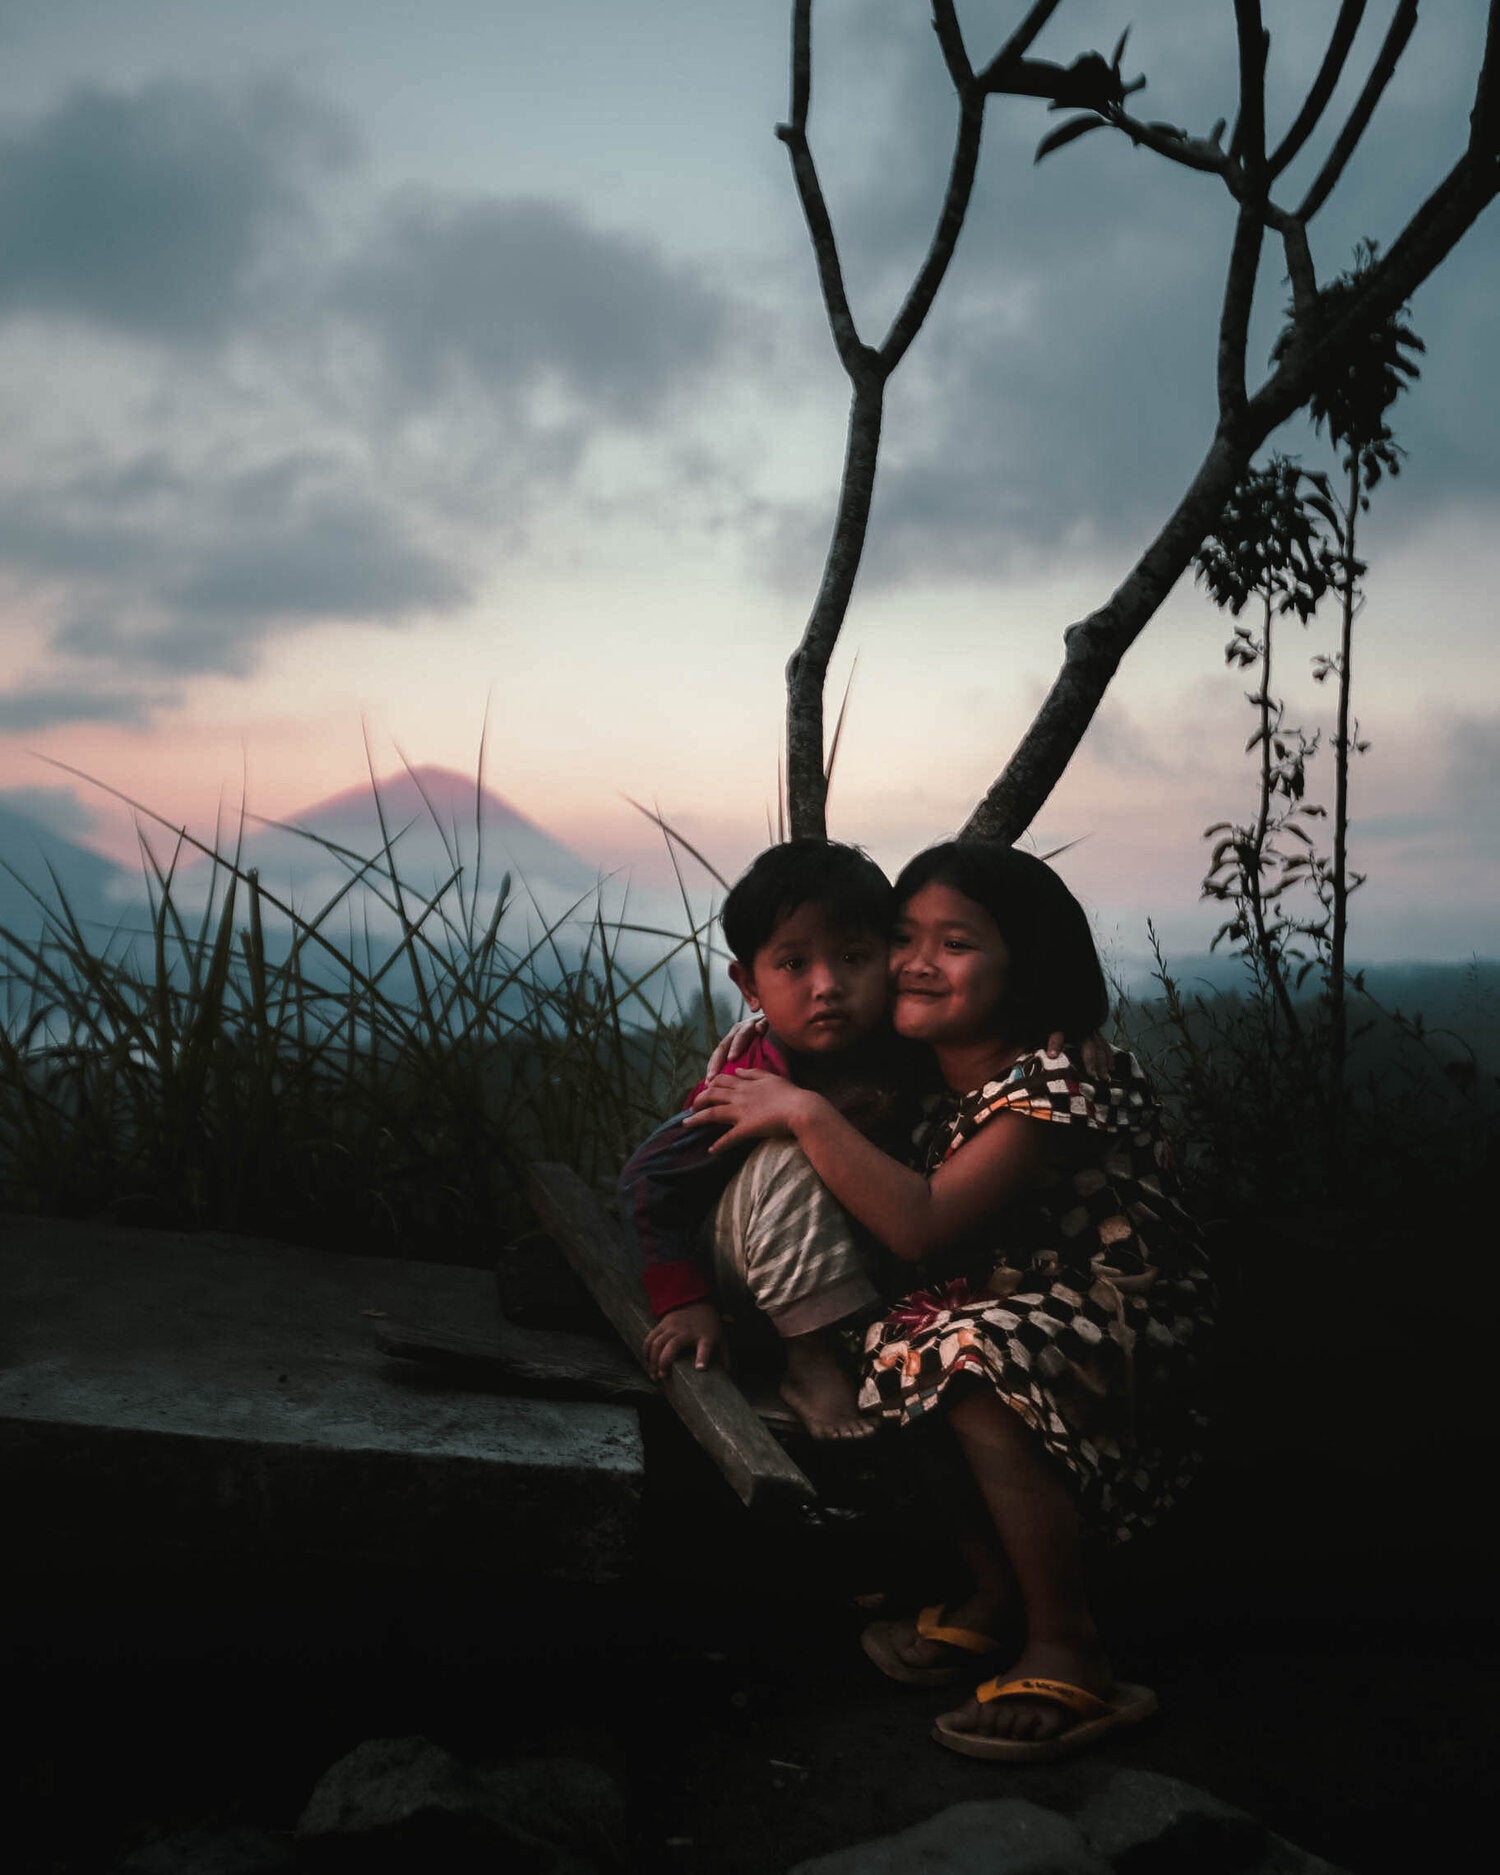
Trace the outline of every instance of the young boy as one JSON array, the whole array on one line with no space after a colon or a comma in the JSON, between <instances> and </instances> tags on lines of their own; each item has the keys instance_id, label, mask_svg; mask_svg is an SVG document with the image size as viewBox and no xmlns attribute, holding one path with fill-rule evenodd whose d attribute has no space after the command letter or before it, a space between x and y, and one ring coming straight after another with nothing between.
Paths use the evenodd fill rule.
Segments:
<instances>
[{"instance_id":1,"label":"young boy","mask_svg":"<svg viewBox=\"0 0 1500 1875\"><path fill-rule=\"evenodd\" d=\"M874 1429L856 1410L854 1386L841 1358L839 1327L880 1301L853 1228L793 1142L777 1139L719 1153L709 1152L717 1129L685 1126L686 1109L651 1136L630 1159L620 1180L621 1209L640 1256L642 1281L658 1321L643 1344L649 1371L658 1379L678 1356L691 1350L698 1368L707 1367L723 1339L723 1319L713 1294L752 1303L781 1337L787 1364L780 1392L815 1438L859 1437ZM729 975L768 1029L724 1071L756 1067L778 1072L834 1098L865 1131L887 1138L897 1130L898 1091L912 1079L886 1020L891 886L873 862L856 848L818 840L797 840L770 848L759 856L726 897L720 924L733 957ZM711 1220L711 1248L704 1256L704 1225Z\"/></svg>"}]
</instances>

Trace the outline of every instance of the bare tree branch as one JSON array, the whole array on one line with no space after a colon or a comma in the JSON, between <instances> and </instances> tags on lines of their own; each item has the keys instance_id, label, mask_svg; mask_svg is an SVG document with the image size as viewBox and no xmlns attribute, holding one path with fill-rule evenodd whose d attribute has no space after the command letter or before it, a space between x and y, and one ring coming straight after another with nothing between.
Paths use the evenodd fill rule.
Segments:
<instances>
[{"instance_id":1,"label":"bare tree branch","mask_svg":"<svg viewBox=\"0 0 1500 1875\"><path fill-rule=\"evenodd\" d=\"M862 556L874 482L886 382L919 331L952 258L972 190L987 96L1004 92L1077 107L1178 164L1219 175L1239 205L1218 330L1219 419L1208 453L1167 521L1105 605L1066 630L1064 660L1049 694L1007 766L962 830L966 837L1017 838L1046 799L1079 744L1122 658L1188 565L1259 446L1311 396L1321 375L1348 344L1403 306L1500 190L1500 0L1490 0L1488 33L1465 153L1333 317L1318 288L1306 222L1336 186L1410 37L1416 0L1400 0L1374 66L1339 138L1300 211L1291 213L1269 200L1271 175L1289 163L1317 125L1346 63L1365 0L1343 0L1322 65L1290 131L1267 160L1264 84L1268 42L1258 0L1234 0L1240 58L1239 116L1232 150L1222 148L1223 122L1205 139L1128 115L1118 48L1111 63L1091 52L1067 67L1025 56L1061 0L1034 5L999 55L974 74L951 0L931 0L934 28L959 101L959 125L945 198L929 252L879 352L859 342L844 293L833 236L807 145L811 0L794 0L793 121L778 132L789 145L818 260L826 307L853 389L843 481L823 578L802 642L788 665L788 785L794 834L822 833L825 828L822 689ZM1246 396L1245 351L1265 231L1281 237L1293 294L1292 331L1272 373L1252 396Z\"/></svg>"},{"instance_id":2,"label":"bare tree branch","mask_svg":"<svg viewBox=\"0 0 1500 1875\"><path fill-rule=\"evenodd\" d=\"M1318 123L1338 83L1367 4L1367 0L1343 0L1323 61L1299 113L1281 143L1269 158L1268 169L1271 177L1278 175L1293 161Z\"/></svg>"},{"instance_id":3,"label":"bare tree branch","mask_svg":"<svg viewBox=\"0 0 1500 1875\"><path fill-rule=\"evenodd\" d=\"M973 80L952 0L933 0L934 25L959 97L959 122L946 192L928 254L878 353L861 342L847 304L833 232L807 143L806 114L810 104L811 0L796 0L793 19L793 122L777 132L788 145L817 260L830 326L853 389L839 498L822 579L801 640L787 665L787 793L794 837L822 837L827 832L823 692L827 670L846 615L862 556L873 492L883 414L884 386L921 328L952 258L972 193L982 135L984 96Z\"/></svg>"},{"instance_id":4,"label":"bare tree branch","mask_svg":"<svg viewBox=\"0 0 1500 1875\"><path fill-rule=\"evenodd\" d=\"M778 126L776 134L787 146L791 157L795 182L808 226L829 324L841 361L852 378L864 367L869 351L861 341L848 302L835 237L806 135L811 85L811 0L794 0L791 122Z\"/></svg>"},{"instance_id":5,"label":"bare tree branch","mask_svg":"<svg viewBox=\"0 0 1500 1875\"><path fill-rule=\"evenodd\" d=\"M1298 219L1307 224L1337 184L1375 109L1417 22L1418 0L1400 0L1375 64L1334 148L1297 211Z\"/></svg>"},{"instance_id":6,"label":"bare tree branch","mask_svg":"<svg viewBox=\"0 0 1500 1875\"><path fill-rule=\"evenodd\" d=\"M1245 360L1258 268L1265 229L1263 217L1256 204L1245 201L1238 214L1223 297L1217 348L1217 386L1220 423L1228 423L1240 414L1246 400Z\"/></svg>"},{"instance_id":7,"label":"bare tree branch","mask_svg":"<svg viewBox=\"0 0 1500 1875\"><path fill-rule=\"evenodd\" d=\"M1072 106L1105 114L1117 107L1122 93L1111 68L1098 53L1088 53L1066 66L1050 61L1019 58L1006 61L998 56L976 77L975 83L985 95L1029 96L1044 99L1057 106Z\"/></svg>"},{"instance_id":8,"label":"bare tree branch","mask_svg":"<svg viewBox=\"0 0 1500 1875\"><path fill-rule=\"evenodd\" d=\"M1265 161L1265 122L1264 93L1267 41L1262 22L1259 0L1234 0L1240 77L1239 111L1230 146L1231 155L1237 158L1253 184L1260 185Z\"/></svg>"},{"instance_id":9,"label":"bare tree branch","mask_svg":"<svg viewBox=\"0 0 1500 1875\"><path fill-rule=\"evenodd\" d=\"M1488 19L1485 49L1471 117L1470 154L1477 159L1500 157L1500 9L1492 3Z\"/></svg>"},{"instance_id":10,"label":"bare tree branch","mask_svg":"<svg viewBox=\"0 0 1500 1875\"><path fill-rule=\"evenodd\" d=\"M1258 0L1234 0L1240 69L1239 114L1230 152L1238 158L1240 204L1222 302L1217 349L1218 405L1221 425L1235 419L1246 401L1245 358L1258 269L1265 229L1266 190L1265 167L1265 80L1267 44Z\"/></svg>"},{"instance_id":11,"label":"bare tree branch","mask_svg":"<svg viewBox=\"0 0 1500 1875\"><path fill-rule=\"evenodd\" d=\"M1144 123L1122 110L1111 112L1108 121L1123 132L1133 144L1150 148L1167 159L1189 168L1222 176L1235 194L1238 189L1235 162L1213 133L1207 138L1192 138L1184 131L1168 130L1158 125ZM1221 135L1222 123L1215 128Z\"/></svg>"},{"instance_id":12,"label":"bare tree branch","mask_svg":"<svg viewBox=\"0 0 1500 1875\"><path fill-rule=\"evenodd\" d=\"M1286 353L1282 364L1251 399L1246 412L1246 429L1260 441L1305 402L1321 369L1352 340L1378 326L1404 306L1418 286L1434 272L1500 190L1500 167L1491 159L1476 159L1466 153L1410 219L1396 240L1364 275L1360 291L1351 295L1339 319L1318 330L1306 332L1304 344ZM1492 14L1500 13L1500 0L1491 0Z\"/></svg>"},{"instance_id":13,"label":"bare tree branch","mask_svg":"<svg viewBox=\"0 0 1500 1875\"><path fill-rule=\"evenodd\" d=\"M984 104L983 95L971 90L962 98L958 134L946 192L937 227L926 258L878 353L881 365L887 375L896 368L923 323L952 258L969 205L981 144Z\"/></svg>"},{"instance_id":14,"label":"bare tree branch","mask_svg":"<svg viewBox=\"0 0 1500 1875\"><path fill-rule=\"evenodd\" d=\"M811 0L794 0L793 13L791 56L791 122L801 133L805 134L811 99Z\"/></svg>"},{"instance_id":15,"label":"bare tree branch","mask_svg":"<svg viewBox=\"0 0 1500 1875\"><path fill-rule=\"evenodd\" d=\"M874 484L882 421L885 374L871 374L856 386L852 400L840 494L822 580L803 637L787 666L787 793L793 837L826 837L826 787L823 700L827 669L845 617L861 559Z\"/></svg>"},{"instance_id":16,"label":"bare tree branch","mask_svg":"<svg viewBox=\"0 0 1500 1875\"><path fill-rule=\"evenodd\" d=\"M1066 631L1063 665L1034 720L1002 772L959 832L962 839L990 838L1012 843L1027 828L1057 783L1087 729L1125 653L1164 600L1219 515L1250 453L1221 431L1174 512L1128 576L1106 604Z\"/></svg>"},{"instance_id":17,"label":"bare tree branch","mask_svg":"<svg viewBox=\"0 0 1500 1875\"><path fill-rule=\"evenodd\" d=\"M1305 322L1311 315L1318 291L1317 281L1306 228L1300 221L1273 209L1268 212L1268 224L1280 232L1292 291L1294 315L1299 322Z\"/></svg>"},{"instance_id":18,"label":"bare tree branch","mask_svg":"<svg viewBox=\"0 0 1500 1875\"><path fill-rule=\"evenodd\" d=\"M1390 249L1374 266L1338 321L1284 354L1282 364L1231 422L1222 423L1206 458L1171 517L1107 604L1066 631L1064 664L1034 720L1004 770L962 829L962 837L1014 841L1025 830L1066 768L1123 657L1181 575L1245 467L1272 430L1304 404L1326 362L1357 336L1396 312L1441 263L1500 190L1500 163L1466 153L1412 217ZM1500 0L1491 0L1491 22L1500 16Z\"/></svg>"},{"instance_id":19,"label":"bare tree branch","mask_svg":"<svg viewBox=\"0 0 1500 1875\"><path fill-rule=\"evenodd\" d=\"M1175 163L1205 173L1219 174L1235 199L1245 202L1247 186L1243 168L1218 142L1224 126L1221 119L1207 138L1192 138L1184 132L1165 130L1162 126L1143 124L1119 108L1109 113L1107 121L1137 145L1147 147ZM1277 232L1283 240L1296 305L1307 306L1318 290L1305 227L1297 217L1263 197L1256 206L1263 225Z\"/></svg>"},{"instance_id":20,"label":"bare tree branch","mask_svg":"<svg viewBox=\"0 0 1500 1875\"><path fill-rule=\"evenodd\" d=\"M1024 56L1061 5L1061 0L1037 0L1015 31L1001 48L987 70L991 72Z\"/></svg>"},{"instance_id":21,"label":"bare tree branch","mask_svg":"<svg viewBox=\"0 0 1500 1875\"><path fill-rule=\"evenodd\" d=\"M932 0L933 25L954 87L962 97L973 83L974 75L954 6L954 0Z\"/></svg>"}]
</instances>

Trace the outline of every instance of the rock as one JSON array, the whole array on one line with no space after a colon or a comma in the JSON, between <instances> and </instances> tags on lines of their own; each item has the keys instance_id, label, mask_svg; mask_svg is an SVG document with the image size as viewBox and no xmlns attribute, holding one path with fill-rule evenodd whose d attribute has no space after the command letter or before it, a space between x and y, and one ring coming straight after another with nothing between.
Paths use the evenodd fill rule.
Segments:
<instances>
[{"instance_id":1,"label":"rock","mask_svg":"<svg viewBox=\"0 0 1500 1875\"><path fill-rule=\"evenodd\" d=\"M220 1829L194 1828L161 1835L139 1846L118 1865L114 1875L290 1875L294 1867L292 1844L287 1836L238 1825Z\"/></svg>"},{"instance_id":2,"label":"rock","mask_svg":"<svg viewBox=\"0 0 1500 1875\"><path fill-rule=\"evenodd\" d=\"M444 1875L492 1875L498 1864L510 1875L596 1875L625 1868L625 1796L612 1775L595 1765L569 1758L521 1759L494 1766L469 1766L426 1737L367 1740L331 1767L320 1780L296 1826L298 1866L319 1871L443 1868Z\"/></svg>"},{"instance_id":3,"label":"rock","mask_svg":"<svg viewBox=\"0 0 1500 1875\"><path fill-rule=\"evenodd\" d=\"M1192 1785L1148 1771L1118 1770L1090 1783L1083 1801L1066 1816L1022 1798L968 1802L951 1807L898 1834L871 1840L798 1864L788 1875L947 1875L1344 1875L1333 1865L1278 1836L1258 1820Z\"/></svg>"},{"instance_id":4,"label":"rock","mask_svg":"<svg viewBox=\"0 0 1500 1875\"><path fill-rule=\"evenodd\" d=\"M494 1317L493 1279L475 1268L356 1256L252 1240L41 1219L0 1219L0 1294L4 1294L6 1345L0 1368L0 1467L5 1473L6 1533L17 1561L42 1571L115 1546L120 1528L130 1529L132 1556L230 1558L266 1566L336 1558L346 1569L440 1569L454 1579L478 1569L523 1580L612 1581L630 1571L641 1526L645 1463L637 1410L625 1404L498 1397L395 1376L373 1343L379 1322L416 1319L434 1330L473 1328Z\"/></svg>"},{"instance_id":5,"label":"rock","mask_svg":"<svg viewBox=\"0 0 1500 1875\"><path fill-rule=\"evenodd\" d=\"M1200 1789L1168 1776L1143 1770L1112 1771L1071 1817L1095 1852L1121 1875L1201 1875L1210 1870L1227 1875L1341 1875L1335 1866L1275 1834L1264 1823Z\"/></svg>"},{"instance_id":6,"label":"rock","mask_svg":"<svg viewBox=\"0 0 1500 1875\"><path fill-rule=\"evenodd\" d=\"M1108 1875L1109 1864L1094 1853L1078 1829L1067 1818L1021 1798L961 1803L897 1834L863 1843L797 1864L788 1875L911 1875L919 1869L923 1875ZM1203 1865L1195 1875L1205 1875L1209 1865Z\"/></svg>"}]
</instances>

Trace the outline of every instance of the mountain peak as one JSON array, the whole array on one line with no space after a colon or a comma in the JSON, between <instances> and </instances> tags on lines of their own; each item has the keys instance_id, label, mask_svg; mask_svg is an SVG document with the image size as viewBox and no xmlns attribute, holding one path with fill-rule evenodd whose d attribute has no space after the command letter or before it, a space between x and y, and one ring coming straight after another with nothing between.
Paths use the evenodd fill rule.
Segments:
<instances>
[{"instance_id":1,"label":"mountain peak","mask_svg":"<svg viewBox=\"0 0 1500 1875\"><path fill-rule=\"evenodd\" d=\"M597 869L490 788L479 788L473 775L436 765L423 765L355 786L264 824L256 846L264 852L268 841L292 842L283 850L305 861L308 849L300 834L358 854L373 855L382 845L381 817L392 842L399 838L403 863L447 872L455 849L472 854L482 849L490 866L512 868L525 878L547 878L580 892L597 878ZM476 813L482 825L481 843L475 843Z\"/></svg>"},{"instance_id":2,"label":"mountain peak","mask_svg":"<svg viewBox=\"0 0 1500 1875\"><path fill-rule=\"evenodd\" d=\"M493 789L477 789L475 777L434 763L409 769L403 768L373 782L358 783L310 806L286 815L283 824L304 827L356 819L373 824L377 821L377 798L388 822L401 827L414 820L430 821L434 814L445 828L451 823L473 826L478 801L485 823L532 829L540 834L544 831Z\"/></svg>"}]
</instances>

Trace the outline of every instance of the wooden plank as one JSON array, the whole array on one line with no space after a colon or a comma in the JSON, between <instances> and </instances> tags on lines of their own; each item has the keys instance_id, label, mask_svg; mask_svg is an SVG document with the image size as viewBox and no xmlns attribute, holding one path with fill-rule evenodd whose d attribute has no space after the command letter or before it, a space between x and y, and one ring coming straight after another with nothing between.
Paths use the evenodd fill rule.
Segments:
<instances>
[{"instance_id":1,"label":"wooden plank","mask_svg":"<svg viewBox=\"0 0 1500 1875\"><path fill-rule=\"evenodd\" d=\"M672 1408L716 1464L744 1504L756 1509L815 1501L816 1492L810 1480L778 1444L722 1365L699 1371L681 1359L672 1366L660 1388ZM529 1192L539 1215L561 1251L639 1362L643 1338L654 1320L628 1258L618 1224L606 1214L586 1185L570 1169L552 1163L532 1167Z\"/></svg>"},{"instance_id":2,"label":"wooden plank","mask_svg":"<svg viewBox=\"0 0 1500 1875\"><path fill-rule=\"evenodd\" d=\"M438 1329L390 1319L377 1325L375 1340L383 1353L464 1374L492 1384L510 1383L583 1392L596 1399L653 1396L657 1389L620 1348L585 1335L517 1327L502 1318L486 1329Z\"/></svg>"},{"instance_id":3,"label":"wooden plank","mask_svg":"<svg viewBox=\"0 0 1500 1875\"><path fill-rule=\"evenodd\" d=\"M580 1390L594 1397L621 1398L658 1397L659 1389L621 1347L581 1333L520 1327L501 1317L497 1325L485 1330L439 1329L391 1318L376 1325L374 1338L377 1348L386 1355L464 1374L475 1381L505 1388L507 1383ZM799 1421L768 1378L738 1371L735 1380L753 1411L765 1424L796 1431Z\"/></svg>"}]
</instances>

